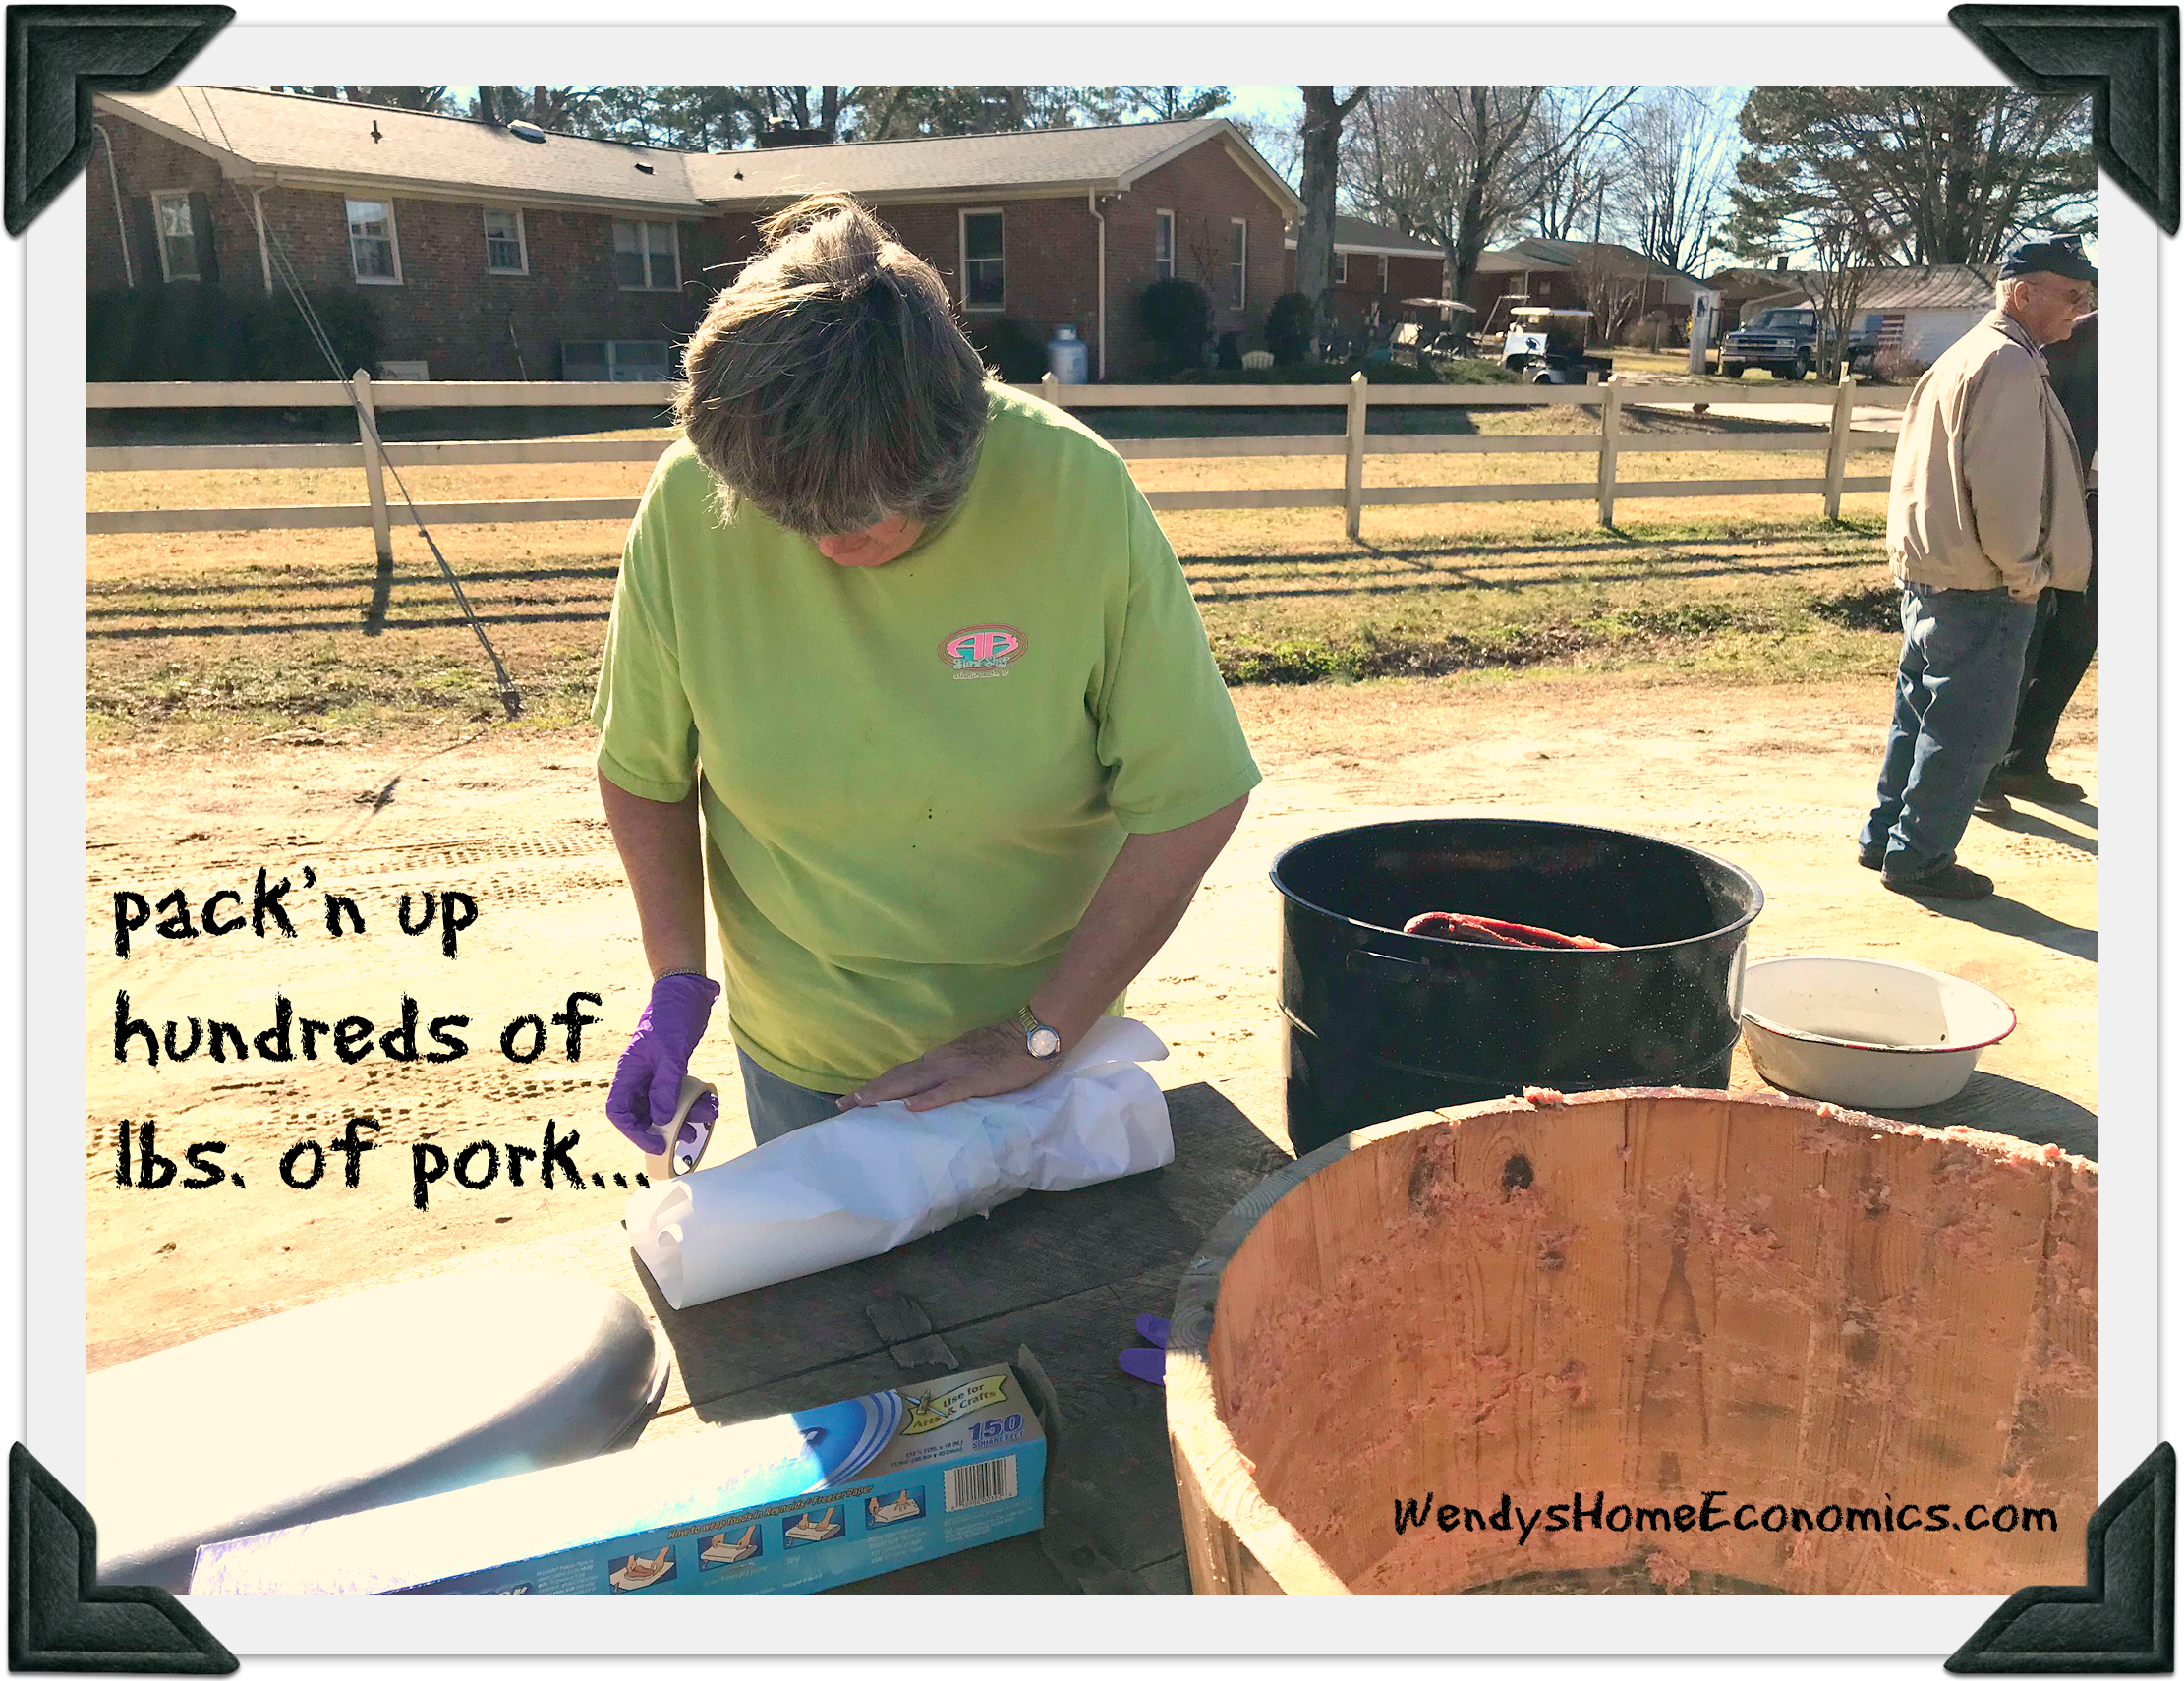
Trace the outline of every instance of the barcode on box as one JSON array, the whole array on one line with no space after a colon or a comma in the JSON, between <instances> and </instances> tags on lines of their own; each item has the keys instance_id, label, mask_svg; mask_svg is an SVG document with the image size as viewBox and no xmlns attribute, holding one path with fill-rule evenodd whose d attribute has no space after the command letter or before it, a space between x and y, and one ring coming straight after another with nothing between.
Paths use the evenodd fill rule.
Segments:
<instances>
[{"instance_id":1,"label":"barcode on box","mask_svg":"<svg viewBox=\"0 0 2184 1681\"><path fill-rule=\"evenodd\" d=\"M989 1461L946 1470L944 1474L944 1510L951 1512L1013 1499L1017 1492L1017 1462L1014 1453Z\"/></svg>"}]
</instances>

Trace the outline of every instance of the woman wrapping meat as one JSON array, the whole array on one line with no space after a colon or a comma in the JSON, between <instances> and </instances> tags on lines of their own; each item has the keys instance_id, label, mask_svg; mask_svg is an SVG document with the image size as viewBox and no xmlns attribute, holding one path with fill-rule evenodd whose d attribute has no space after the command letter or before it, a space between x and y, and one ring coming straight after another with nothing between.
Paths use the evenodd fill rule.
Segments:
<instances>
[{"instance_id":1,"label":"woman wrapping meat","mask_svg":"<svg viewBox=\"0 0 2184 1681\"><path fill-rule=\"evenodd\" d=\"M685 435L656 468L625 545L595 704L600 792L635 899L653 992L610 1084L608 1119L641 1149L656 1152L720 988L706 972L704 908L709 890L748 1115L759 1142L853 1106L901 1098L912 1110L1017 1090L1041 1077L1121 997L1176 926L1259 778L1175 554L1118 454L1067 415L994 382L955 321L941 278L848 197L825 194L765 222L765 248L712 305L686 349L676 414Z\"/></svg>"}]
</instances>

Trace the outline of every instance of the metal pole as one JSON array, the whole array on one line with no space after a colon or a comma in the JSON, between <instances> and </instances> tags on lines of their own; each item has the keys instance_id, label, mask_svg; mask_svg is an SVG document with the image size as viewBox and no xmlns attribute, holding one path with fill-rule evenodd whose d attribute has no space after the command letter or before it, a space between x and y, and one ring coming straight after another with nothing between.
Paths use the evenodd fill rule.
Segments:
<instances>
[{"instance_id":1,"label":"metal pole","mask_svg":"<svg viewBox=\"0 0 2184 1681\"><path fill-rule=\"evenodd\" d=\"M269 297L273 291L273 281L270 268L269 250L262 209L262 188L253 188L251 200L256 233L260 252L263 291Z\"/></svg>"},{"instance_id":2,"label":"metal pole","mask_svg":"<svg viewBox=\"0 0 2184 1681\"><path fill-rule=\"evenodd\" d=\"M392 562L390 530L370 373L360 369L351 377L357 394L360 432L376 557L382 568L390 568Z\"/></svg>"},{"instance_id":3,"label":"metal pole","mask_svg":"<svg viewBox=\"0 0 2184 1681\"><path fill-rule=\"evenodd\" d=\"M1351 377L1349 393L1346 462L1346 526L1349 537L1354 541L1360 537L1368 384L1364 373L1360 372Z\"/></svg>"},{"instance_id":4,"label":"metal pole","mask_svg":"<svg viewBox=\"0 0 2184 1681\"><path fill-rule=\"evenodd\" d=\"M117 234L125 270L125 282L129 289L135 290L134 275L122 197L119 192L117 175L110 137L101 123L94 122L91 126L96 135L105 145L110 187L117 226Z\"/></svg>"},{"instance_id":5,"label":"metal pole","mask_svg":"<svg viewBox=\"0 0 2184 1681\"><path fill-rule=\"evenodd\" d=\"M1854 390L1857 377L1846 369L1837 386L1832 416L1826 469L1826 489L1824 494L1824 516L1831 521L1838 519L1847 465Z\"/></svg>"},{"instance_id":6,"label":"metal pole","mask_svg":"<svg viewBox=\"0 0 2184 1681\"><path fill-rule=\"evenodd\" d=\"M1621 391L1616 375L1610 374L1604 381L1601 408L1601 429L1598 467L1598 523L1603 526L1613 526L1618 444L1620 426Z\"/></svg>"}]
</instances>

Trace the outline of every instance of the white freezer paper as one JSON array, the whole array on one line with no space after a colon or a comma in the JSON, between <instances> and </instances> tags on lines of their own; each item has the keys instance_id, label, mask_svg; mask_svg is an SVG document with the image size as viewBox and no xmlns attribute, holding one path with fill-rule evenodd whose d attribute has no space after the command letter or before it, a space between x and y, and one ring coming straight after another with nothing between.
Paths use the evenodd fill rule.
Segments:
<instances>
[{"instance_id":1,"label":"white freezer paper","mask_svg":"<svg viewBox=\"0 0 2184 1681\"><path fill-rule=\"evenodd\" d=\"M1131 1018L1107 1017L1098 1022L1054 1072L1015 1094L960 1101L916 1114L898 1100L854 1110L783 1135L732 1159L633 1194L624 1215L631 1246L671 1305L679 1309L878 1254L1030 1190L1062 1191L1165 1166L1175 1154L1165 1096L1140 1063L1166 1058L1168 1049L1148 1026Z\"/></svg>"}]
</instances>

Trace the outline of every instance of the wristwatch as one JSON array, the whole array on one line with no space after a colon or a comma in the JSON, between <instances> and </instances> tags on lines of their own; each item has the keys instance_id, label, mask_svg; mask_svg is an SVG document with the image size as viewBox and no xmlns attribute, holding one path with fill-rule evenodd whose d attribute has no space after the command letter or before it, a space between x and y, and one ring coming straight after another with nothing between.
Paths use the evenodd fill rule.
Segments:
<instances>
[{"instance_id":1,"label":"wristwatch","mask_svg":"<svg viewBox=\"0 0 2184 1681\"><path fill-rule=\"evenodd\" d=\"M1041 1021L1027 1004L1015 1013L1014 1021L1024 1029L1027 1053L1034 1058L1044 1061L1058 1056L1061 1050L1061 1040L1057 1031Z\"/></svg>"}]
</instances>

